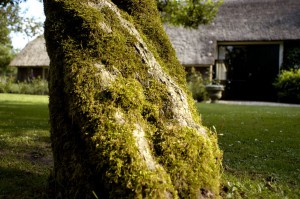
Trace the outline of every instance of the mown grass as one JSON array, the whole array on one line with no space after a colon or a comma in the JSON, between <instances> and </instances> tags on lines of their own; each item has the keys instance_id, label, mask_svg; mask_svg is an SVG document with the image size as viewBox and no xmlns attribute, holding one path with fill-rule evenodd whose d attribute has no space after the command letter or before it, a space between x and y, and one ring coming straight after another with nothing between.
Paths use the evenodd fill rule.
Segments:
<instances>
[{"instance_id":1,"label":"mown grass","mask_svg":"<svg viewBox=\"0 0 300 199\"><path fill-rule=\"evenodd\" d=\"M225 174L223 180L224 188L223 197L244 198L300 198L300 108L296 107L278 107L256 106L248 106L199 103L197 108L201 114L202 118L204 124L212 129L216 128L218 134L220 147L224 152L224 156L223 165L225 170Z\"/></svg>"},{"instance_id":2,"label":"mown grass","mask_svg":"<svg viewBox=\"0 0 300 199\"><path fill-rule=\"evenodd\" d=\"M48 110L48 97L46 96L23 95L17 94L0 94L0 199L9 198L41 198L44 196L46 183L52 164L52 160L49 135Z\"/></svg>"},{"instance_id":3,"label":"mown grass","mask_svg":"<svg viewBox=\"0 0 300 199\"><path fill-rule=\"evenodd\" d=\"M245 106L216 104L201 104L197 105L204 124L212 129L216 128L219 135L219 144L224 153L224 159L223 163L224 169L222 193L224 198L292 198L300 198L300 108L288 107ZM49 136L48 109L48 96L0 94L0 199L13 198L45 198L47 178L52 167L52 160Z\"/></svg>"}]
</instances>

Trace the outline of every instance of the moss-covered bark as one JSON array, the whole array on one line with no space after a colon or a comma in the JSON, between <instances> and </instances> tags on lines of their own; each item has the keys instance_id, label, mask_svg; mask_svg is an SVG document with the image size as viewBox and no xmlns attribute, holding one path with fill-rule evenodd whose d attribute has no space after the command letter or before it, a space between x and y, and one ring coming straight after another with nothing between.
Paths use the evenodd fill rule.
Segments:
<instances>
[{"instance_id":1,"label":"moss-covered bark","mask_svg":"<svg viewBox=\"0 0 300 199\"><path fill-rule=\"evenodd\" d=\"M217 197L219 188L221 156L215 135L202 126L191 96L187 92L184 77L184 71L177 59L174 51L163 29L154 0L44 0L46 17L45 34L47 50L51 60L49 88L50 92L50 110L51 136L54 159L54 170L50 180L52 197L69 198L187 198Z\"/></svg>"}]
</instances>

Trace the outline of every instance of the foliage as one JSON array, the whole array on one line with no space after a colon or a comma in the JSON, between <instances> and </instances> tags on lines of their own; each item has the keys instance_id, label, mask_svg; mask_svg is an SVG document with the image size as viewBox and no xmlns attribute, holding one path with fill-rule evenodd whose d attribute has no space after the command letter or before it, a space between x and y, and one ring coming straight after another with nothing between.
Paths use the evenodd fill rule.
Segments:
<instances>
[{"instance_id":1,"label":"foliage","mask_svg":"<svg viewBox=\"0 0 300 199\"><path fill-rule=\"evenodd\" d=\"M12 46L0 45L0 75L11 75L16 73L16 68L12 67L9 67L9 64L14 56L14 54L16 53L12 52Z\"/></svg>"},{"instance_id":2,"label":"foliage","mask_svg":"<svg viewBox=\"0 0 300 199\"><path fill-rule=\"evenodd\" d=\"M207 24L211 22L216 15L219 7L223 2L223 0L183 0L179 1L177 0L157 0L158 8L161 12L162 18L164 22L168 22L174 25L182 25L185 27L197 28L201 24Z\"/></svg>"},{"instance_id":3,"label":"foliage","mask_svg":"<svg viewBox=\"0 0 300 199\"><path fill-rule=\"evenodd\" d=\"M299 69L300 67L300 48L298 47L293 47L295 48L288 49L286 53L285 51L284 61L281 68L283 70L288 70Z\"/></svg>"},{"instance_id":4,"label":"foliage","mask_svg":"<svg viewBox=\"0 0 300 199\"><path fill-rule=\"evenodd\" d=\"M22 1L11 1L13 2L4 3L0 4L0 22L1 26L0 31L0 38L1 44L5 44L10 43L10 38L8 37L11 32L21 32L26 34L26 35L31 37L41 32L42 27L42 23L38 22L37 23L33 17L23 17L21 14L19 3Z\"/></svg>"},{"instance_id":5,"label":"foliage","mask_svg":"<svg viewBox=\"0 0 300 199\"><path fill-rule=\"evenodd\" d=\"M11 60L13 56L12 46L11 45L11 41L9 37L10 29L16 29L15 25L14 27L15 21L19 20L18 19L17 14L15 14L19 12L19 7L10 5L5 7L0 7L0 58L0 74L5 74L7 70L7 67Z\"/></svg>"},{"instance_id":6,"label":"foliage","mask_svg":"<svg viewBox=\"0 0 300 199\"><path fill-rule=\"evenodd\" d=\"M186 77L189 90L193 93L192 94L193 98L199 102L204 101L208 99L207 92L205 88L205 83L200 72L195 70L195 69L193 66L187 73Z\"/></svg>"},{"instance_id":7,"label":"foliage","mask_svg":"<svg viewBox=\"0 0 300 199\"><path fill-rule=\"evenodd\" d=\"M26 0L1 0L0 2L0 6L5 6L9 4L15 5L23 2L26 2ZM37 0L41 2L43 1L41 0Z\"/></svg>"},{"instance_id":8,"label":"foliage","mask_svg":"<svg viewBox=\"0 0 300 199\"><path fill-rule=\"evenodd\" d=\"M224 151L224 158L223 163L225 170L225 175L223 179L223 187L224 195L232 195L232 198L268 198L272 199L277 198L300 198L300 182L299 167L296 163L300 162L300 150L299 146L300 140L300 125L299 121L300 115L300 107L295 105L296 107L251 106L239 105L210 104L198 103L198 109L201 113L203 123L213 129L217 128L220 148Z\"/></svg>"},{"instance_id":9,"label":"foliage","mask_svg":"<svg viewBox=\"0 0 300 199\"><path fill-rule=\"evenodd\" d=\"M276 88L278 93L278 97L281 102L296 103L300 103L300 68L298 69L293 69L288 71L284 70L282 70L280 75L279 76L276 80L274 84L275 88Z\"/></svg>"},{"instance_id":10,"label":"foliage","mask_svg":"<svg viewBox=\"0 0 300 199\"><path fill-rule=\"evenodd\" d=\"M11 93L28 94L43 95L48 94L48 82L39 78L32 79L24 82L19 82L15 83L15 79L13 77L9 77L4 76L0 77L0 93Z\"/></svg>"},{"instance_id":11,"label":"foliage","mask_svg":"<svg viewBox=\"0 0 300 199\"><path fill-rule=\"evenodd\" d=\"M22 2L27 1L25 0L1 0L0 2L0 6L7 6L8 4L12 4L12 5L21 3Z\"/></svg>"},{"instance_id":12,"label":"foliage","mask_svg":"<svg viewBox=\"0 0 300 199\"><path fill-rule=\"evenodd\" d=\"M8 66L15 53L11 44L10 33L15 32L20 32L24 33L28 36L33 36L39 33L43 24L35 22L34 18L23 17L21 16L19 4L22 1L1 1L0 4L0 74L5 75L8 70Z\"/></svg>"}]
</instances>

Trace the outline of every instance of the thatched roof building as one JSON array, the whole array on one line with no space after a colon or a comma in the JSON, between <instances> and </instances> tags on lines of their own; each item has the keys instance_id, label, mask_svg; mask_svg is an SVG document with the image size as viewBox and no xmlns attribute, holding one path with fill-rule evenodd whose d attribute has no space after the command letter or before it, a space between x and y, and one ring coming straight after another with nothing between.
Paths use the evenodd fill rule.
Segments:
<instances>
[{"instance_id":1,"label":"thatched roof building","mask_svg":"<svg viewBox=\"0 0 300 199\"><path fill-rule=\"evenodd\" d=\"M220 80L226 85L225 94L225 99L266 100L276 101L275 92L272 85L279 72L280 67L284 60L284 56L294 47L300 47L300 0L224 0L214 21L209 25L201 25L196 29L185 29L181 27L164 26L176 51L179 59L184 66L194 66L204 74L207 70L210 77ZM17 66L19 70L18 79L25 79L26 74L34 75L38 74L42 77L46 77L49 60L46 51L44 37L38 37L37 39L29 43L12 62L10 66Z\"/></svg>"},{"instance_id":2,"label":"thatched roof building","mask_svg":"<svg viewBox=\"0 0 300 199\"><path fill-rule=\"evenodd\" d=\"M224 4L220 8L217 16L213 22L209 25L202 25L196 30L180 28L181 27L171 27L167 26L166 30L177 52L179 58L184 65L210 65L215 63L218 42L245 42L249 41L264 42L273 41L296 40L300 40L300 0L224 0Z\"/></svg>"},{"instance_id":3,"label":"thatched roof building","mask_svg":"<svg viewBox=\"0 0 300 199\"><path fill-rule=\"evenodd\" d=\"M179 27L174 27L166 26L166 30L177 53L179 59L184 66L195 66L199 70L206 71L209 69L214 78L221 81L226 87L224 94L224 99L253 100L261 100L272 101L276 100L276 93L273 87L273 83L279 73L282 64L290 49L300 46L300 0L224 0L214 21L209 25L201 25L196 30Z\"/></svg>"},{"instance_id":4,"label":"thatched roof building","mask_svg":"<svg viewBox=\"0 0 300 199\"><path fill-rule=\"evenodd\" d=\"M47 78L48 69L50 62L50 60L46 51L45 41L43 36L39 36L34 40L28 43L22 51L14 58L10 64L10 66L13 66L18 68L18 80L23 81L33 77L39 77L43 79Z\"/></svg>"}]
</instances>

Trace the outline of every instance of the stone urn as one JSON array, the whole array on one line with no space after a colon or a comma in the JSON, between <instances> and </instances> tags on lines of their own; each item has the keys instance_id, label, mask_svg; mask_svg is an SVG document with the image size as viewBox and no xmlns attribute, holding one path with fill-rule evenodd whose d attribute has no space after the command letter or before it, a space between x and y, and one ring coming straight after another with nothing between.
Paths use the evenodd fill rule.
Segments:
<instances>
[{"instance_id":1,"label":"stone urn","mask_svg":"<svg viewBox=\"0 0 300 199\"><path fill-rule=\"evenodd\" d=\"M222 91L224 91L224 87L223 85L215 84L210 84L205 86L206 90L208 93L209 97L211 101L211 103L216 103L222 96Z\"/></svg>"}]
</instances>

